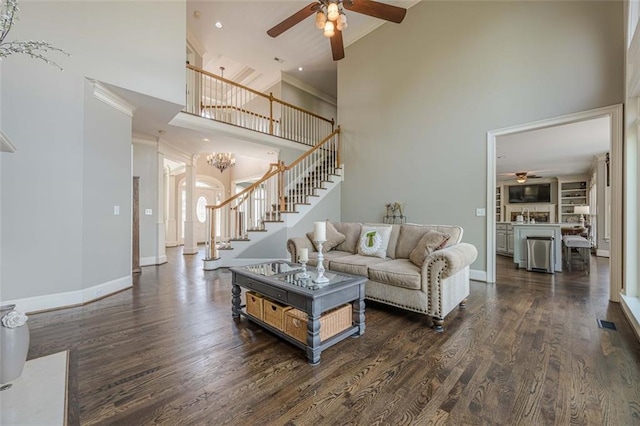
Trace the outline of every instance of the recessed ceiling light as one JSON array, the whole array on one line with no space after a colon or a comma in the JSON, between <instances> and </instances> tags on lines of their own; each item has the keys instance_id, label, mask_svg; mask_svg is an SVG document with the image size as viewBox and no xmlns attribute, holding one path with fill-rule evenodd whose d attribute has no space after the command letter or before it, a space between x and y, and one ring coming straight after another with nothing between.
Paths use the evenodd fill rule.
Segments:
<instances>
[{"instance_id":1,"label":"recessed ceiling light","mask_svg":"<svg viewBox=\"0 0 640 426\"><path fill-rule=\"evenodd\" d=\"M272 151L268 151L267 154L268 155L273 155L276 153Z\"/></svg>"},{"instance_id":2,"label":"recessed ceiling light","mask_svg":"<svg viewBox=\"0 0 640 426\"><path fill-rule=\"evenodd\" d=\"M503 155L501 156L496 157L499 159L503 159L507 157Z\"/></svg>"},{"instance_id":3,"label":"recessed ceiling light","mask_svg":"<svg viewBox=\"0 0 640 426\"><path fill-rule=\"evenodd\" d=\"M223 24L222 23L218 21L219 22L217 22L214 24L216 28L221 29L223 28Z\"/></svg>"},{"instance_id":4,"label":"recessed ceiling light","mask_svg":"<svg viewBox=\"0 0 640 426\"><path fill-rule=\"evenodd\" d=\"M280 58L276 57L274 57L274 59L275 61L280 63L284 63L284 60Z\"/></svg>"},{"instance_id":5,"label":"recessed ceiling light","mask_svg":"<svg viewBox=\"0 0 640 426\"><path fill-rule=\"evenodd\" d=\"M210 140L207 138L203 138L204 141L208 142Z\"/></svg>"},{"instance_id":6,"label":"recessed ceiling light","mask_svg":"<svg viewBox=\"0 0 640 426\"><path fill-rule=\"evenodd\" d=\"M193 12L193 17L197 19L199 19L201 16L201 12L197 10Z\"/></svg>"},{"instance_id":7,"label":"recessed ceiling light","mask_svg":"<svg viewBox=\"0 0 640 426\"><path fill-rule=\"evenodd\" d=\"M298 71L303 71L304 69L301 65L299 68L298 66Z\"/></svg>"}]
</instances>

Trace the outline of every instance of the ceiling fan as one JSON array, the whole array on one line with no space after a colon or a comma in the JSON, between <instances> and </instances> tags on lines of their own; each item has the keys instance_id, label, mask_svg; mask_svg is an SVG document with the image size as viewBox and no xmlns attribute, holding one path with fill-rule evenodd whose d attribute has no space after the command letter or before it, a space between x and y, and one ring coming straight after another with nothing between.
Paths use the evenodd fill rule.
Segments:
<instances>
[{"instance_id":1,"label":"ceiling fan","mask_svg":"<svg viewBox=\"0 0 640 426\"><path fill-rule=\"evenodd\" d=\"M516 182L520 183L524 183L529 179L534 179L543 178L543 176L539 176L534 174L528 174L528 172L518 172L514 173L516 178Z\"/></svg>"},{"instance_id":2,"label":"ceiling fan","mask_svg":"<svg viewBox=\"0 0 640 426\"><path fill-rule=\"evenodd\" d=\"M326 37L330 38L333 60L337 61L344 58L344 48L342 36L342 30L347 28L347 17L343 9L396 23L402 23L407 9L371 0L318 0L311 3L267 31L268 35L275 38L313 14L316 13L316 27L323 30Z\"/></svg>"}]
</instances>

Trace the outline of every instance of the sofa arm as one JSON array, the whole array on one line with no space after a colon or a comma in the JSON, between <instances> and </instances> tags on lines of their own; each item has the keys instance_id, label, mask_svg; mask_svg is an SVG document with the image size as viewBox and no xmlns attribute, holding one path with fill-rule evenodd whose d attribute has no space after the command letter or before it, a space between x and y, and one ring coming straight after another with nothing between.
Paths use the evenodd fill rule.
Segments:
<instances>
[{"instance_id":1,"label":"sofa arm","mask_svg":"<svg viewBox=\"0 0 640 426\"><path fill-rule=\"evenodd\" d=\"M291 255L291 262L297 263L297 254L300 248L308 248L310 253L315 251L315 247L314 247L312 242L306 237L297 237L291 238L287 240L287 250Z\"/></svg>"},{"instance_id":2,"label":"sofa arm","mask_svg":"<svg viewBox=\"0 0 640 426\"><path fill-rule=\"evenodd\" d=\"M450 309L453 298L457 304L468 296L468 274L464 272L477 257L477 250L473 245L466 243L457 244L431 253L425 260L422 270L422 291L428 295L428 314L432 316L434 322L434 326L437 331L442 331L442 321ZM461 285L466 288L464 294L460 294ZM442 284L449 281L452 286L450 287Z\"/></svg>"},{"instance_id":3,"label":"sofa arm","mask_svg":"<svg viewBox=\"0 0 640 426\"><path fill-rule=\"evenodd\" d=\"M435 267L443 268L439 271L442 278L446 278L451 276L473 263L476 259L478 253L476 247L467 243L458 243L458 244L435 251L428 256L425 260L423 268L423 272L429 272L424 269Z\"/></svg>"}]
</instances>

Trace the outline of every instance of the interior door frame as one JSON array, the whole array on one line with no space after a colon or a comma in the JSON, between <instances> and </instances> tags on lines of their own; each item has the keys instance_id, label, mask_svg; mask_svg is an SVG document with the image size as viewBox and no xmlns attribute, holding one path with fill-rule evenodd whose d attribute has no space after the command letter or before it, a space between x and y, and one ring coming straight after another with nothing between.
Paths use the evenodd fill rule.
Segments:
<instances>
[{"instance_id":1,"label":"interior door frame","mask_svg":"<svg viewBox=\"0 0 640 426\"><path fill-rule=\"evenodd\" d=\"M593 119L604 117L608 117L610 121L611 187L611 236L610 259L610 285L609 300L619 303L623 282L623 168L624 163L623 150L623 104L618 104L610 106L523 124L487 132L487 204L486 227L487 232L486 245L486 282L495 284L496 276L496 257L495 248L496 210L495 206L497 177L496 176L496 137L502 136Z\"/></svg>"}]
</instances>

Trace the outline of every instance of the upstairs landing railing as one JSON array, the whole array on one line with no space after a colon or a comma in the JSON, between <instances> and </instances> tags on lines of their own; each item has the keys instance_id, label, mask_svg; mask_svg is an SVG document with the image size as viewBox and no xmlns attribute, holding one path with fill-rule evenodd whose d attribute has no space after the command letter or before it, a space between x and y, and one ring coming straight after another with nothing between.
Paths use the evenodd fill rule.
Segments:
<instances>
[{"instance_id":1,"label":"upstairs landing railing","mask_svg":"<svg viewBox=\"0 0 640 426\"><path fill-rule=\"evenodd\" d=\"M214 260L219 258L218 249L229 249L233 241L249 240L249 232L266 232L265 223L282 221L282 213L296 212L296 205L308 204L308 197L315 195L315 190L323 187L323 182L328 181L341 163L340 152L340 131L339 127L314 147L306 152L288 166L282 162L270 164L269 169L262 178L241 192L214 206L207 206L206 235L206 246L205 259Z\"/></svg>"},{"instance_id":2,"label":"upstairs landing railing","mask_svg":"<svg viewBox=\"0 0 640 426\"><path fill-rule=\"evenodd\" d=\"M232 81L187 64L187 95L185 112L191 114L264 133L312 146L334 131L335 124L333 119L329 119L276 98L271 94L265 94Z\"/></svg>"}]
</instances>

